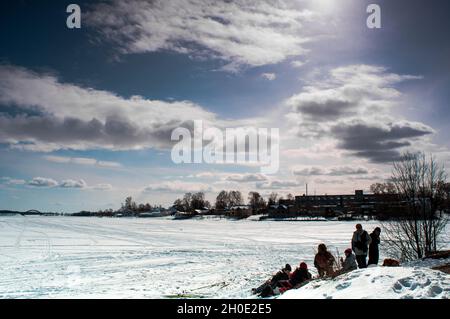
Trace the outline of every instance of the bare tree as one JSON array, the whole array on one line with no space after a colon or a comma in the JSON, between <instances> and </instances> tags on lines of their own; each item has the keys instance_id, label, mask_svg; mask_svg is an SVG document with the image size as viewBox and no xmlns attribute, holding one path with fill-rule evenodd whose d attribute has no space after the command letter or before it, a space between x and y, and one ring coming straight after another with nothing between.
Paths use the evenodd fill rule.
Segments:
<instances>
[{"instance_id":1,"label":"bare tree","mask_svg":"<svg viewBox=\"0 0 450 319\"><path fill-rule=\"evenodd\" d=\"M387 182L385 183L375 183L370 186L370 191L375 194L378 195L392 194L396 194L396 189L395 185L391 182Z\"/></svg>"},{"instance_id":2,"label":"bare tree","mask_svg":"<svg viewBox=\"0 0 450 319\"><path fill-rule=\"evenodd\" d=\"M394 221L388 222L383 225L386 233L385 244L388 254L402 260L411 260L424 257L438 249L439 237L446 225L447 220L442 213L445 197L445 192L444 188L446 177L445 169L437 163L433 156L428 157L421 153L414 154L406 152L398 161L394 162L391 180L400 198L406 205L406 213Z\"/></svg>"},{"instance_id":3,"label":"bare tree","mask_svg":"<svg viewBox=\"0 0 450 319\"><path fill-rule=\"evenodd\" d=\"M131 196L128 196L125 200L125 202L122 206L121 210L124 211L129 212L133 212L133 213L137 211L138 210L138 206L137 205L133 200Z\"/></svg>"},{"instance_id":4,"label":"bare tree","mask_svg":"<svg viewBox=\"0 0 450 319\"><path fill-rule=\"evenodd\" d=\"M229 205L232 206L239 206L244 204L244 202L242 194L240 191L230 191L228 194L229 201Z\"/></svg>"},{"instance_id":5,"label":"bare tree","mask_svg":"<svg viewBox=\"0 0 450 319\"><path fill-rule=\"evenodd\" d=\"M206 207L207 200L206 202L205 198L205 194L202 192L198 192L191 195L191 197L190 206L192 210L198 209L202 209ZM209 206L209 203L208 204Z\"/></svg>"},{"instance_id":6,"label":"bare tree","mask_svg":"<svg viewBox=\"0 0 450 319\"><path fill-rule=\"evenodd\" d=\"M258 210L264 208L266 205L265 201L261 195L257 192L251 191L248 195L249 204L251 207L254 213L258 212Z\"/></svg>"},{"instance_id":7,"label":"bare tree","mask_svg":"<svg viewBox=\"0 0 450 319\"><path fill-rule=\"evenodd\" d=\"M173 204L173 207L178 210L184 211L186 210L183 204L183 200L181 199L176 199Z\"/></svg>"},{"instance_id":8,"label":"bare tree","mask_svg":"<svg viewBox=\"0 0 450 319\"><path fill-rule=\"evenodd\" d=\"M215 205L216 209L223 209L235 206L243 205L244 203L242 195L240 191L230 191L228 192L224 190L223 190L217 195Z\"/></svg>"},{"instance_id":9,"label":"bare tree","mask_svg":"<svg viewBox=\"0 0 450 319\"><path fill-rule=\"evenodd\" d=\"M277 203L278 195L277 193L273 192L269 195L267 206L271 206L276 204Z\"/></svg>"},{"instance_id":10,"label":"bare tree","mask_svg":"<svg viewBox=\"0 0 450 319\"><path fill-rule=\"evenodd\" d=\"M217 195L215 205L216 210L217 209L222 210L227 208L229 204L229 196L227 191L223 190Z\"/></svg>"}]
</instances>

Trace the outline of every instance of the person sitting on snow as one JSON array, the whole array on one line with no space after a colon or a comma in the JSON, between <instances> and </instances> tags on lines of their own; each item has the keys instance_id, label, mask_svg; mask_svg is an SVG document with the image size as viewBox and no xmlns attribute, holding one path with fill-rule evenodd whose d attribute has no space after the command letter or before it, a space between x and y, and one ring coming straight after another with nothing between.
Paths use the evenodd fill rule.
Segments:
<instances>
[{"instance_id":1,"label":"person sitting on snow","mask_svg":"<svg viewBox=\"0 0 450 319\"><path fill-rule=\"evenodd\" d=\"M288 290L290 289L294 289L298 288L304 284L305 283L312 279L312 275L311 274L308 270L307 264L305 262L301 262L299 267L290 275L290 279L287 281L282 281L278 282L278 284L279 290L278 288L279 293L283 293Z\"/></svg>"},{"instance_id":2,"label":"person sitting on snow","mask_svg":"<svg viewBox=\"0 0 450 319\"><path fill-rule=\"evenodd\" d=\"M355 255L353 253L351 248L349 248L344 251L345 257L345 261L341 256L340 261L342 268L335 272L332 276L333 278L340 275L357 269L358 268Z\"/></svg>"},{"instance_id":3,"label":"person sitting on snow","mask_svg":"<svg viewBox=\"0 0 450 319\"><path fill-rule=\"evenodd\" d=\"M344 261L342 257L341 258L341 264L342 266L341 273L349 272L357 269L358 267L356 262L356 258L354 254L353 253L351 248L347 248L344 253L346 257Z\"/></svg>"},{"instance_id":4,"label":"person sitting on snow","mask_svg":"<svg viewBox=\"0 0 450 319\"><path fill-rule=\"evenodd\" d=\"M326 245L322 243L318 247L318 252L315 256L314 262L314 266L318 269L319 277L330 276L333 274L334 270L333 271L333 266L335 262L335 258L334 257L331 253L327 251L327 249Z\"/></svg>"},{"instance_id":5,"label":"person sitting on snow","mask_svg":"<svg viewBox=\"0 0 450 319\"><path fill-rule=\"evenodd\" d=\"M284 268L277 272L273 277L257 288L252 289L253 294L260 294L261 297L265 297L273 295L273 289L277 288L277 283L280 281L285 281L289 280L292 268L291 268L290 264L286 264Z\"/></svg>"},{"instance_id":6,"label":"person sitting on snow","mask_svg":"<svg viewBox=\"0 0 450 319\"><path fill-rule=\"evenodd\" d=\"M301 262L299 268L298 268L292 273L290 277L289 282L293 288L297 288L298 286L311 279L312 277L311 273L308 270L307 264L305 262Z\"/></svg>"}]
</instances>

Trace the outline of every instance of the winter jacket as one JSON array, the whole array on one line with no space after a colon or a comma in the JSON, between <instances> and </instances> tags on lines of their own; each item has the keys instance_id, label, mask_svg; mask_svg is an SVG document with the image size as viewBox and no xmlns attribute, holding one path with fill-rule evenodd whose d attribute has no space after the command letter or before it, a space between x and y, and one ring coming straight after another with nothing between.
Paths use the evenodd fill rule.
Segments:
<instances>
[{"instance_id":1,"label":"winter jacket","mask_svg":"<svg viewBox=\"0 0 450 319\"><path fill-rule=\"evenodd\" d=\"M311 273L309 273L307 269L302 269L298 268L291 274L289 282L292 286L293 287L306 281L311 279L312 277Z\"/></svg>"},{"instance_id":2,"label":"winter jacket","mask_svg":"<svg viewBox=\"0 0 450 319\"><path fill-rule=\"evenodd\" d=\"M365 230L359 231L358 230L353 233L352 242L352 249L358 257L359 256L367 256L368 248L368 247L371 242L371 238L368 233Z\"/></svg>"},{"instance_id":3,"label":"winter jacket","mask_svg":"<svg viewBox=\"0 0 450 319\"><path fill-rule=\"evenodd\" d=\"M280 281L288 281L290 276L283 271L281 270L275 274L272 278L257 288L253 289L253 293L256 294L260 294L261 297L266 297L272 295L273 295L273 289L275 289Z\"/></svg>"},{"instance_id":4,"label":"winter jacket","mask_svg":"<svg viewBox=\"0 0 450 319\"><path fill-rule=\"evenodd\" d=\"M326 269L333 266L335 259L332 254L327 251L325 252L320 252L315 255L314 264L315 267L317 268Z\"/></svg>"},{"instance_id":5,"label":"winter jacket","mask_svg":"<svg viewBox=\"0 0 450 319\"><path fill-rule=\"evenodd\" d=\"M368 264L378 264L379 256L379 251L380 237L376 234L373 231L370 235L371 241L369 247L369 260Z\"/></svg>"},{"instance_id":6,"label":"winter jacket","mask_svg":"<svg viewBox=\"0 0 450 319\"><path fill-rule=\"evenodd\" d=\"M314 265L317 269L320 277L332 275L334 271L333 268L334 262L335 264L335 259L333 255L327 251L323 252L320 252L316 254L314 261Z\"/></svg>"},{"instance_id":7,"label":"winter jacket","mask_svg":"<svg viewBox=\"0 0 450 319\"><path fill-rule=\"evenodd\" d=\"M345 259L342 263L342 272L346 272L354 270L358 269L357 268L356 258L354 254L353 253L351 254L345 258Z\"/></svg>"},{"instance_id":8,"label":"winter jacket","mask_svg":"<svg viewBox=\"0 0 450 319\"><path fill-rule=\"evenodd\" d=\"M277 285L275 284L279 281L285 280L289 280L289 275L287 274L283 271L279 271L274 275L270 281L271 285Z\"/></svg>"}]
</instances>

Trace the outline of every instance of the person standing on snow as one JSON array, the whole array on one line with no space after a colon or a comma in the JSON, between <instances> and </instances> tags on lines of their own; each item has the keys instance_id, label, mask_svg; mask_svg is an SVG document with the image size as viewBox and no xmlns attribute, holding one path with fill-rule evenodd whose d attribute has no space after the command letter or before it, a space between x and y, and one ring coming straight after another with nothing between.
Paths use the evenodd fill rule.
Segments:
<instances>
[{"instance_id":1,"label":"person standing on snow","mask_svg":"<svg viewBox=\"0 0 450 319\"><path fill-rule=\"evenodd\" d=\"M363 229L361 224L356 224L356 230L353 234L352 241L352 249L355 253L357 263L359 268L367 268L367 262L366 260L368 251L368 247L371 242L371 238L367 232Z\"/></svg>"},{"instance_id":2,"label":"person standing on snow","mask_svg":"<svg viewBox=\"0 0 450 319\"><path fill-rule=\"evenodd\" d=\"M317 269L320 277L329 276L330 276L334 273L333 267L335 260L334 256L329 252L328 253L326 245L322 243L318 247L318 252L315 256L314 263L314 265Z\"/></svg>"},{"instance_id":3,"label":"person standing on snow","mask_svg":"<svg viewBox=\"0 0 450 319\"><path fill-rule=\"evenodd\" d=\"M380 235L381 231L380 227L376 227L372 233L370 234L371 242L369 246L369 256L368 265L374 264L377 265L379 260L379 253Z\"/></svg>"}]
</instances>

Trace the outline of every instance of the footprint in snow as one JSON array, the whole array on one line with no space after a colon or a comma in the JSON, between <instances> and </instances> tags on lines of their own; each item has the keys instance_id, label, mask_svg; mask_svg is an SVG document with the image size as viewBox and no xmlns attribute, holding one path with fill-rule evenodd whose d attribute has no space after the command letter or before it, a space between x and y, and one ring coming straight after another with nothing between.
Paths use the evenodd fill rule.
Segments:
<instances>
[{"instance_id":1,"label":"footprint in snow","mask_svg":"<svg viewBox=\"0 0 450 319\"><path fill-rule=\"evenodd\" d=\"M395 291L393 292L400 293L403 289L403 288L402 284L397 281L394 285L392 289Z\"/></svg>"},{"instance_id":2,"label":"footprint in snow","mask_svg":"<svg viewBox=\"0 0 450 319\"><path fill-rule=\"evenodd\" d=\"M335 288L338 290L342 290L349 287L350 285L351 287L351 282L343 282L345 283L338 284Z\"/></svg>"},{"instance_id":3,"label":"footprint in snow","mask_svg":"<svg viewBox=\"0 0 450 319\"><path fill-rule=\"evenodd\" d=\"M439 295L443 292L443 289L441 287L437 286L434 286L430 287L428 294L431 297L435 297Z\"/></svg>"},{"instance_id":4,"label":"footprint in snow","mask_svg":"<svg viewBox=\"0 0 450 319\"><path fill-rule=\"evenodd\" d=\"M400 284L401 285L405 287L410 288L413 284L413 282L411 278L401 278L403 279L399 279L398 281Z\"/></svg>"}]
</instances>

